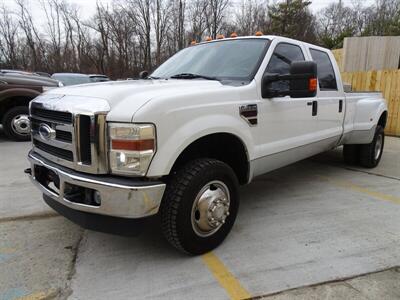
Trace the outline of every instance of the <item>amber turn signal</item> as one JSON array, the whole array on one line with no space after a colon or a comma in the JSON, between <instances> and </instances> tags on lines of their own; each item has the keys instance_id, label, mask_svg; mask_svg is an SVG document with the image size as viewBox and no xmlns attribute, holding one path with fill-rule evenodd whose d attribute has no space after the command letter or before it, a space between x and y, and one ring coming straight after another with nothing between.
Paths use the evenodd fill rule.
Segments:
<instances>
[{"instance_id":1,"label":"amber turn signal","mask_svg":"<svg viewBox=\"0 0 400 300\"><path fill-rule=\"evenodd\" d=\"M317 91L317 82L318 84L317 78L310 78L309 81L309 91L313 91L311 92Z\"/></svg>"},{"instance_id":2,"label":"amber turn signal","mask_svg":"<svg viewBox=\"0 0 400 300\"><path fill-rule=\"evenodd\" d=\"M112 149L115 150L119 150L138 151L153 150L154 148L154 141L153 139L141 140L122 140L116 139L112 140Z\"/></svg>"}]
</instances>

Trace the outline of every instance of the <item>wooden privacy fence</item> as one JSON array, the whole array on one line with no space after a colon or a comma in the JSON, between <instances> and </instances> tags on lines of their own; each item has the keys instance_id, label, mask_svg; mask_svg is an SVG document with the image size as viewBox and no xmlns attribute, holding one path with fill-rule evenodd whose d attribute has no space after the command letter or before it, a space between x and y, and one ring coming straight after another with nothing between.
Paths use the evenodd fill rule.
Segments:
<instances>
[{"instance_id":1,"label":"wooden privacy fence","mask_svg":"<svg viewBox=\"0 0 400 300\"><path fill-rule=\"evenodd\" d=\"M388 109L388 118L386 128L385 130L386 134L391 135L400 136L400 70L382 70L378 71L369 71L342 73L342 79L344 83L348 83L352 85L352 91L375 91L382 92L387 103Z\"/></svg>"}]
</instances>

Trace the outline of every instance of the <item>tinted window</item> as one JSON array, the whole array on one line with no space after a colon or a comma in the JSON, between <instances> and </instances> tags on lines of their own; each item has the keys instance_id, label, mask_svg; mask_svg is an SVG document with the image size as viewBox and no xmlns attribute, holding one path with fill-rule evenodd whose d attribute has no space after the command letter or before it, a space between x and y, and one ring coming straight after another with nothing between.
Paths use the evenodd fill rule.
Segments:
<instances>
[{"instance_id":1,"label":"tinted window","mask_svg":"<svg viewBox=\"0 0 400 300\"><path fill-rule=\"evenodd\" d=\"M75 85L82 84L91 83L91 81L89 77L84 75L66 75L58 74L54 74L50 77L57 80L58 80L62 82L64 86Z\"/></svg>"},{"instance_id":2,"label":"tinted window","mask_svg":"<svg viewBox=\"0 0 400 300\"><path fill-rule=\"evenodd\" d=\"M269 63L266 69L266 73L283 74L290 74L290 66L293 61L304 61L305 59L302 51L300 47L296 45L285 43L281 43L276 46ZM271 86L275 89L280 90L289 90L289 82L285 81L281 81L279 82L273 82Z\"/></svg>"},{"instance_id":3,"label":"tinted window","mask_svg":"<svg viewBox=\"0 0 400 300\"><path fill-rule=\"evenodd\" d=\"M334 71L329 55L325 52L313 49L310 49L310 52L313 59L317 64L318 75L319 85L321 90L337 90L337 84Z\"/></svg>"}]
</instances>

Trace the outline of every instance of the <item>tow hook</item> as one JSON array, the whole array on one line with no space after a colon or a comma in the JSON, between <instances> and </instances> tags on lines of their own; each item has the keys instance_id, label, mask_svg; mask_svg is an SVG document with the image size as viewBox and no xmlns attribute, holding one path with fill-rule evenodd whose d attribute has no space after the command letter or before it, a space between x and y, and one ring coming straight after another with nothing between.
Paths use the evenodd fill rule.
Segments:
<instances>
[{"instance_id":1,"label":"tow hook","mask_svg":"<svg viewBox=\"0 0 400 300\"><path fill-rule=\"evenodd\" d=\"M32 171L31 168L28 168L24 170L24 173L27 174L32 175Z\"/></svg>"}]
</instances>

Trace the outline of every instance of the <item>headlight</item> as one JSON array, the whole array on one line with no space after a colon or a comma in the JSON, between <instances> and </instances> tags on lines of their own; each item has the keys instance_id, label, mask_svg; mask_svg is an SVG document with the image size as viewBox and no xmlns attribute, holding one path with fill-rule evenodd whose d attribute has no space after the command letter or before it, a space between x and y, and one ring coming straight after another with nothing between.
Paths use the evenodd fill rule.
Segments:
<instances>
[{"instance_id":1,"label":"headlight","mask_svg":"<svg viewBox=\"0 0 400 300\"><path fill-rule=\"evenodd\" d=\"M114 123L109 123L109 159L111 171L113 174L126 175L137 175L144 176L146 173L156 149L156 144L155 127L151 124L136 124Z\"/></svg>"}]
</instances>

